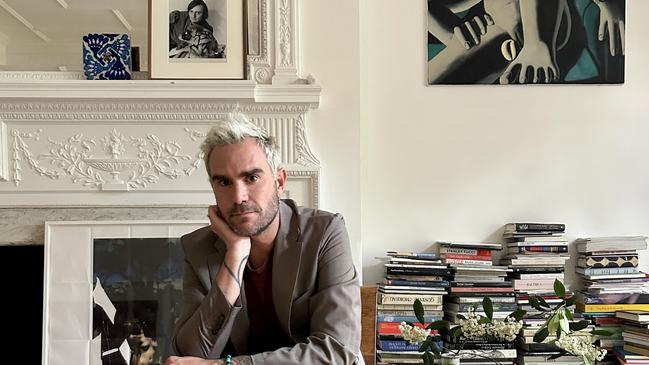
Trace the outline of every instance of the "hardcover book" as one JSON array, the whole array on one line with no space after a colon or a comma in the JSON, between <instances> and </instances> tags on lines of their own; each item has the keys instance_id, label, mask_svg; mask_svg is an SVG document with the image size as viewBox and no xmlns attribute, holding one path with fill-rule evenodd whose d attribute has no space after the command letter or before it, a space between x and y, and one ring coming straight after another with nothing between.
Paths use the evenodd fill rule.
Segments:
<instances>
[{"instance_id":1,"label":"hardcover book","mask_svg":"<svg viewBox=\"0 0 649 365\"><path fill-rule=\"evenodd\" d=\"M565 224L555 223L506 223L504 231L507 232L533 232L544 231L561 232L565 231Z\"/></svg>"}]
</instances>

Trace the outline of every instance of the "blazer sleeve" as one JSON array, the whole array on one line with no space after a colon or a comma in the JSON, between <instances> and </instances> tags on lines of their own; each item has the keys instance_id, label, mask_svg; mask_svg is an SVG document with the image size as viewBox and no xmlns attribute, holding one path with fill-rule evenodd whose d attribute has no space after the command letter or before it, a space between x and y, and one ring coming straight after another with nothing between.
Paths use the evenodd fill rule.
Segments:
<instances>
[{"instance_id":1,"label":"blazer sleeve","mask_svg":"<svg viewBox=\"0 0 649 365\"><path fill-rule=\"evenodd\" d=\"M176 323L172 340L172 348L176 355L183 356L195 356L205 358L220 358L229 337L235 319L242 307L240 298L231 306L220 289L214 282L210 289L206 289L199 279L195 266L188 258L188 250L184 241L183 248L185 252L183 283L183 298L181 315ZM207 266L202 269L207 270Z\"/></svg>"},{"instance_id":2,"label":"blazer sleeve","mask_svg":"<svg viewBox=\"0 0 649 365\"><path fill-rule=\"evenodd\" d=\"M317 253L317 275L315 288L309 299L310 329L306 341L298 343L292 347L286 347L273 351L252 355L254 364L274 365L287 364L352 364L363 363L360 353L361 326L360 325L361 311L359 278L353 263L349 238L341 215L335 215L324 232Z\"/></svg>"}]
</instances>

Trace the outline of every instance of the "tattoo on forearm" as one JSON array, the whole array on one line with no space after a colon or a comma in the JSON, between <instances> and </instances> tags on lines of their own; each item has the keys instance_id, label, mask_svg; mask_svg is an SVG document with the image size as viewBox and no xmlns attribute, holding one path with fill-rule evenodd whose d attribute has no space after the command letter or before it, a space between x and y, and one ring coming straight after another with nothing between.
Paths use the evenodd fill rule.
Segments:
<instances>
[{"instance_id":1,"label":"tattoo on forearm","mask_svg":"<svg viewBox=\"0 0 649 365\"><path fill-rule=\"evenodd\" d=\"M238 356L232 359L231 365L251 365L253 364L252 359L250 356Z\"/></svg>"},{"instance_id":2,"label":"tattoo on forearm","mask_svg":"<svg viewBox=\"0 0 649 365\"><path fill-rule=\"evenodd\" d=\"M242 260L238 266L236 274L232 271L232 269L228 266L226 262L224 262L224 265L228 272L233 278L237 283L240 287L241 285L240 276L241 271L241 267L246 263L249 256L250 255L246 255Z\"/></svg>"}]
</instances>

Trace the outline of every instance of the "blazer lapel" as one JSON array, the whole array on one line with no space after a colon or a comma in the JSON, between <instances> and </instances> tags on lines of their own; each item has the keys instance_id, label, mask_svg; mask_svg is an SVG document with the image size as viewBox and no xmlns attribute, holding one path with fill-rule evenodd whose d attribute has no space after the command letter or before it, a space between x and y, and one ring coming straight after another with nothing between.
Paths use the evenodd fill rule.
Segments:
<instances>
[{"instance_id":1,"label":"blazer lapel","mask_svg":"<svg viewBox=\"0 0 649 365\"><path fill-rule=\"evenodd\" d=\"M280 228L276 239L273 256L272 277L272 285L273 301L279 321L286 333L291 337L290 320L291 308L295 286L299 269L301 253L301 242L298 242L299 238L299 231L297 217L293 216L293 211L286 203L280 200Z\"/></svg>"}]
</instances>

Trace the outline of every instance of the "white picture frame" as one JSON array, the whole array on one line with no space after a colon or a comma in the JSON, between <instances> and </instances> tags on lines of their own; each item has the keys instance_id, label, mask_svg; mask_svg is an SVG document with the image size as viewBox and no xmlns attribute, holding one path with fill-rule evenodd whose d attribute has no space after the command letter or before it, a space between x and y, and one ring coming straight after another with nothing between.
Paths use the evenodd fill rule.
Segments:
<instances>
[{"instance_id":1,"label":"white picture frame","mask_svg":"<svg viewBox=\"0 0 649 365\"><path fill-rule=\"evenodd\" d=\"M101 364L96 355L97 348L92 346L93 322L93 244L95 239L160 238L175 238L207 225L206 221L73 221L45 222L45 246L44 273L42 365L66 365L70 364L85 365Z\"/></svg>"},{"instance_id":2,"label":"white picture frame","mask_svg":"<svg viewBox=\"0 0 649 365\"><path fill-rule=\"evenodd\" d=\"M172 47L170 39L172 12L188 12L185 8L192 0L149 0L149 64L150 78L156 79L245 79L245 56L244 17L243 0L204 0L208 8L208 15L207 22L211 28L207 33L214 35L220 47L226 47L219 52L223 58L209 58L201 56L193 56L189 58L177 58L178 53L174 51L180 48ZM188 33L187 42L182 42L188 54L196 48L194 37ZM171 56L173 52L177 56Z\"/></svg>"}]
</instances>

